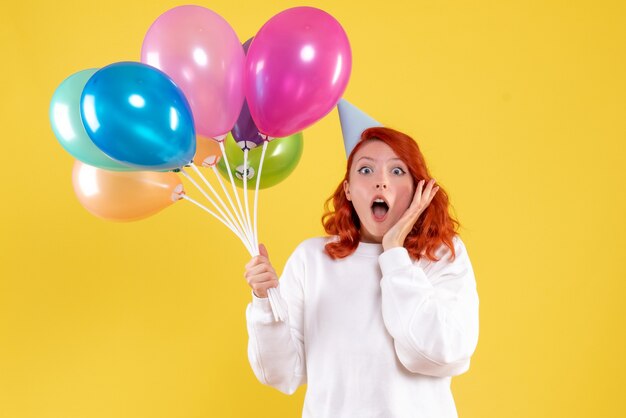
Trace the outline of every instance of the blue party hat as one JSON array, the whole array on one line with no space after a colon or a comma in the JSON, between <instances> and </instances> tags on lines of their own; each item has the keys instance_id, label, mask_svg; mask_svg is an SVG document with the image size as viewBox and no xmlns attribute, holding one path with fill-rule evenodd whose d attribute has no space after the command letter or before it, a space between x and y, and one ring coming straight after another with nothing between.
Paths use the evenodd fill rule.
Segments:
<instances>
[{"instance_id":1,"label":"blue party hat","mask_svg":"<svg viewBox=\"0 0 626 418\"><path fill-rule=\"evenodd\" d=\"M365 130L372 127L379 127L384 126L344 99L340 99L337 105L344 142L346 157L348 157L360 139L363 132Z\"/></svg>"}]
</instances>

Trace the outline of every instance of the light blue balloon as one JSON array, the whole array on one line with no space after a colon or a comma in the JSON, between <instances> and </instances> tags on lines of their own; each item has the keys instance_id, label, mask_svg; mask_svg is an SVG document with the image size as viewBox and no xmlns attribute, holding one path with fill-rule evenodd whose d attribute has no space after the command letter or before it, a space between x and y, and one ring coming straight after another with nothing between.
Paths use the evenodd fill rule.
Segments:
<instances>
[{"instance_id":1,"label":"light blue balloon","mask_svg":"<svg viewBox=\"0 0 626 418\"><path fill-rule=\"evenodd\" d=\"M82 120L87 133L95 145L111 158L124 164L144 170L169 170L179 168L190 163L195 153L196 144L193 117L189 104L183 93L165 73L153 67L138 62L118 62L102 68L89 79L83 90L80 103Z\"/></svg>"},{"instance_id":2,"label":"light blue balloon","mask_svg":"<svg viewBox=\"0 0 626 418\"><path fill-rule=\"evenodd\" d=\"M49 111L51 126L57 139L64 149L77 159L89 165L113 171L135 171L135 168L120 163L112 159L102 152L91 140L84 128L80 113L80 103L81 95L85 85L90 78L98 69L93 68L80 71L70 76L63 81L56 90L52 98Z\"/></svg>"}]
</instances>

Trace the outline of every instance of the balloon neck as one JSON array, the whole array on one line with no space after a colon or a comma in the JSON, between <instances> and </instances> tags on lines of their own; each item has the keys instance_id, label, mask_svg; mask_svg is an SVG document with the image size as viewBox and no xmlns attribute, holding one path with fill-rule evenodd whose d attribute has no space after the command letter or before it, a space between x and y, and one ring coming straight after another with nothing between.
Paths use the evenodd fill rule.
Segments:
<instances>
[{"instance_id":1,"label":"balloon neck","mask_svg":"<svg viewBox=\"0 0 626 418\"><path fill-rule=\"evenodd\" d=\"M185 194L185 192L182 184L180 184L175 187L171 196L172 201L174 201L174 202L182 199Z\"/></svg>"},{"instance_id":2,"label":"balloon neck","mask_svg":"<svg viewBox=\"0 0 626 418\"><path fill-rule=\"evenodd\" d=\"M204 167L212 167L214 166L219 162L220 158L219 156L218 156L213 155L209 156L203 160L202 165Z\"/></svg>"},{"instance_id":3,"label":"balloon neck","mask_svg":"<svg viewBox=\"0 0 626 418\"><path fill-rule=\"evenodd\" d=\"M214 140L218 142L224 142L224 141L227 136L227 134L222 134L224 135L220 135L213 137Z\"/></svg>"}]
</instances>

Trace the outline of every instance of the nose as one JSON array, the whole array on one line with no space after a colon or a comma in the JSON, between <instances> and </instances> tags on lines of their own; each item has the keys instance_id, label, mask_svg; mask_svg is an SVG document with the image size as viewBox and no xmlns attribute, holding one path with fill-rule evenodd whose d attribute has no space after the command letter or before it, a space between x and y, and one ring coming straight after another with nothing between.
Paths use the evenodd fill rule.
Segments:
<instances>
[{"instance_id":1,"label":"nose","mask_svg":"<svg viewBox=\"0 0 626 418\"><path fill-rule=\"evenodd\" d=\"M389 180L388 177L385 172L381 170L376 174L378 175L373 176L372 179L374 181L375 189L378 191L386 190L388 188L388 184Z\"/></svg>"}]
</instances>

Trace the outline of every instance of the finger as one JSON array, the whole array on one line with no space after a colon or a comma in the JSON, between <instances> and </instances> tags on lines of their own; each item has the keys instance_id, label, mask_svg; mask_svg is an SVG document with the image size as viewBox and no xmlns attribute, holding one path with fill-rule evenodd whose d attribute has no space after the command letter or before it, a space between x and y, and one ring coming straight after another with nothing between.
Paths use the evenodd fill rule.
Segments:
<instances>
[{"instance_id":1,"label":"finger","mask_svg":"<svg viewBox=\"0 0 626 418\"><path fill-rule=\"evenodd\" d=\"M246 266L250 265L251 266L257 264L261 261L262 257L263 256L257 255L255 256L253 256L250 260L246 265Z\"/></svg>"},{"instance_id":2,"label":"finger","mask_svg":"<svg viewBox=\"0 0 626 418\"><path fill-rule=\"evenodd\" d=\"M431 179L430 179L424 191L424 195L429 197L432 190L435 183L435 179L433 178Z\"/></svg>"},{"instance_id":3,"label":"finger","mask_svg":"<svg viewBox=\"0 0 626 418\"><path fill-rule=\"evenodd\" d=\"M247 269L246 274L248 275L252 275L257 274L263 272L272 272L276 273L272 265L266 262L267 263L262 263L251 267Z\"/></svg>"},{"instance_id":4,"label":"finger","mask_svg":"<svg viewBox=\"0 0 626 418\"><path fill-rule=\"evenodd\" d=\"M418 187L416 189L416 194L420 196L421 196L423 188L425 181L423 178L418 184Z\"/></svg>"},{"instance_id":5,"label":"finger","mask_svg":"<svg viewBox=\"0 0 626 418\"><path fill-rule=\"evenodd\" d=\"M254 278L250 281L253 283L265 283L269 281L277 281L278 279L275 274L269 273L263 273L253 277Z\"/></svg>"},{"instance_id":6,"label":"finger","mask_svg":"<svg viewBox=\"0 0 626 418\"><path fill-rule=\"evenodd\" d=\"M435 188L431 194L428 200L425 205L425 207L428 207L431 203L434 197L439 189L440 188Z\"/></svg>"},{"instance_id":7,"label":"finger","mask_svg":"<svg viewBox=\"0 0 626 418\"><path fill-rule=\"evenodd\" d=\"M277 287L279 282L278 279L274 278L272 279L271 277L271 279L260 282L257 285L255 282L255 286L257 286L265 288L265 289L273 287Z\"/></svg>"},{"instance_id":8,"label":"finger","mask_svg":"<svg viewBox=\"0 0 626 418\"><path fill-rule=\"evenodd\" d=\"M434 188L431 194L431 201L432 199L440 188L439 186L438 186Z\"/></svg>"},{"instance_id":9,"label":"finger","mask_svg":"<svg viewBox=\"0 0 626 418\"><path fill-rule=\"evenodd\" d=\"M278 281L276 280L271 280L273 281L263 282L265 283L254 284L252 287L256 295L262 294L266 294L267 290L270 288L274 288L278 287Z\"/></svg>"},{"instance_id":10,"label":"finger","mask_svg":"<svg viewBox=\"0 0 626 418\"><path fill-rule=\"evenodd\" d=\"M277 288L279 284L279 281L277 280L273 280L268 283L267 284L267 288Z\"/></svg>"},{"instance_id":11,"label":"finger","mask_svg":"<svg viewBox=\"0 0 626 418\"><path fill-rule=\"evenodd\" d=\"M260 255L266 257L269 261L269 257L268 252L264 244L260 243L262 244L259 244L259 249Z\"/></svg>"},{"instance_id":12,"label":"finger","mask_svg":"<svg viewBox=\"0 0 626 418\"><path fill-rule=\"evenodd\" d=\"M264 273L264 274L257 276L256 276L249 280L249 282L248 282L252 287L257 286L271 282L278 281L278 280L275 275L271 275L268 273Z\"/></svg>"},{"instance_id":13,"label":"finger","mask_svg":"<svg viewBox=\"0 0 626 418\"><path fill-rule=\"evenodd\" d=\"M245 274L245 277L252 277L259 274L268 272L271 273L275 274L275 272L271 265L265 264L260 264L262 265L255 266L247 270Z\"/></svg>"},{"instance_id":14,"label":"finger","mask_svg":"<svg viewBox=\"0 0 626 418\"><path fill-rule=\"evenodd\" d=\"M415 208L419 207L419 205L421 198L422 190L422 186L424 182L424 180L420 180L422 181L419 181L414 194L413 199L409 208L415 209Z\"/></svg>"},{"instance_id":15,"label":"finger","mask_svg":"<svg viewBox=\"0 0 626 418\"><path fill-rule=\"evenodd\" d=\"M426 186L426 187L423 191L422 195L422 199L420 202L420 209L422 209L428 205L429 204L432 197L431 195L433 186L436 180L432 179L431 179Z\"/></svg>"},{"instance_id":16,"label":"finger","mask_svg":"<svg viewBox=\"0 0 626 418\"><path fill-rule=\"evenodd\" d=\"M420 201L414 201L400 218L396 224L404 228L412 228L414 224L419 216L421 212Z\"/></svg>"},{"instance_id":17,"label":"finger","mask_svg":"<svg viewBox=\"0 0 626 418\"><path fill-rule=\"evenodd\" d=\"M269 263L269 260L265 257L260 255L256 255L258 256L254 256L246 265L246 268L248 268L264 263Z\"/></svg>"},{"instance_id":18,"label":"finger","mask_svg":"<svg viewBox=\"0 0 626 418\"><path fill-rule=\"evenodd\" d=\"M248 260L248 264L247 262L244 267L247 269L252 266L255 260L255 257L253 257L249 262Z\"/></svg>"},{"instance_id":19,"label":"finger","mask_svg":"<svg viewBox=\"0 0 626 418\"><path fill-rule=\"evenodd\" d=\"M429 204L435 194L431 192L432 187L436 180L432 179L428 182L426 189L422 191L423 186L425 182L425 178L418 183L418 185L413 200L411 204L405 213L405 216L410 219L411 223L411 227L420 215L424 208Z\"/></svg>"}]
</instances>

